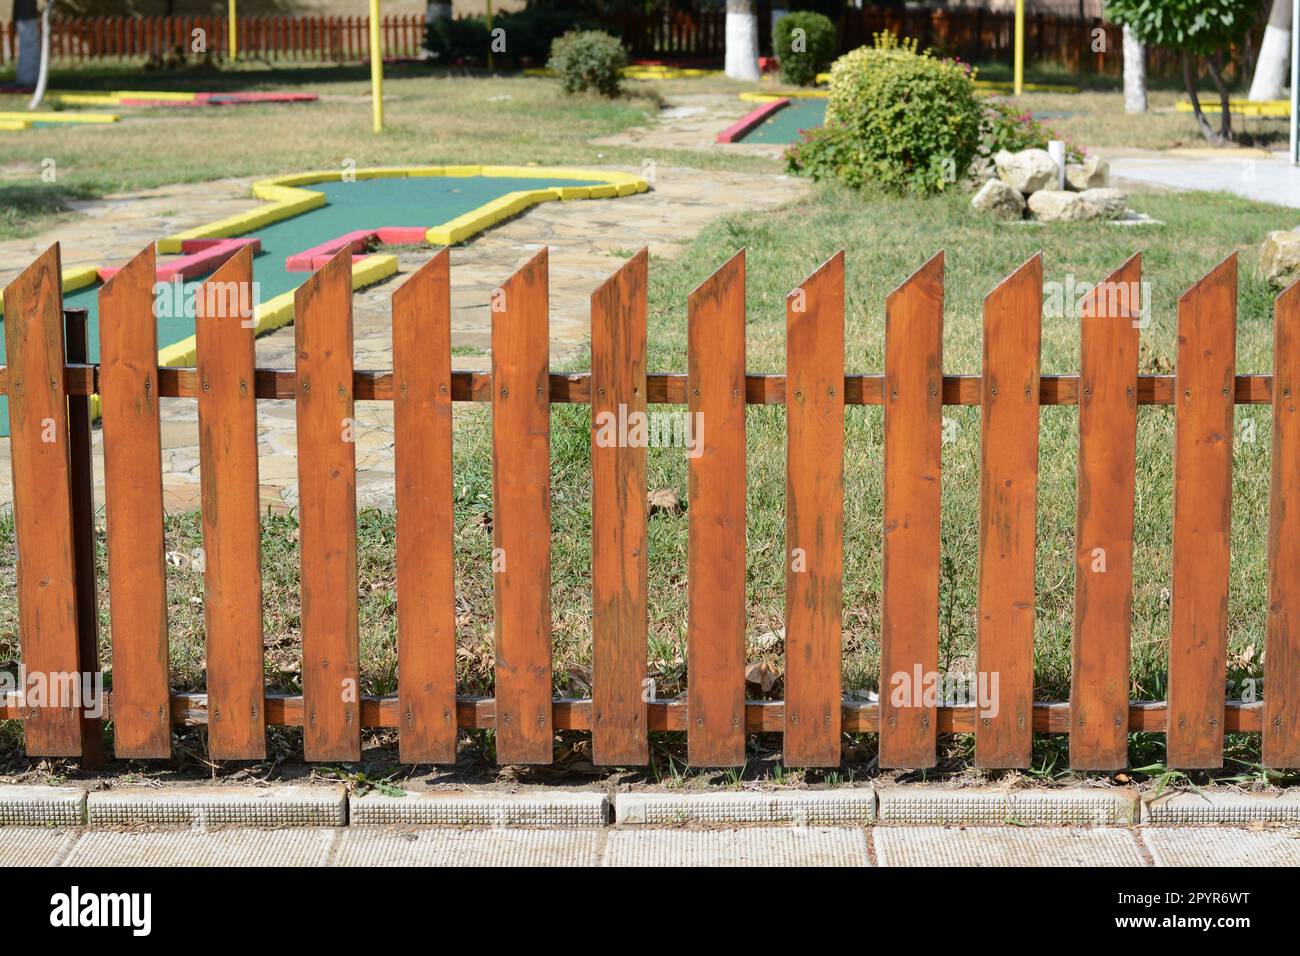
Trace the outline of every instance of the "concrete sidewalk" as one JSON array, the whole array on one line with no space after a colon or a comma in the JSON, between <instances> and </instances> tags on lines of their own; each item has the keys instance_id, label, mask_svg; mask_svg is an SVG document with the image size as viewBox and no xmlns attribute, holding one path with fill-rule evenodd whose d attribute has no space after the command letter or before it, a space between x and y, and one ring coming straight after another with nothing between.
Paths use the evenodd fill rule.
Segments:
<instances>
[{"instance_id":1,"label":"concrete sidewalk","mask_svg":"<svg viewBox=\"0 0 1300 956\"><path fill-rule=\"evenodd\" d=\"M336 867L369 866L401 867L528 866L565 867L622 866L702 867L843 866L1263 867L1300 866L1300 829L1251 829L1236 827L992 827L854 826L826 827L775 826L684 828L613 827L569 829L386 827L297 827L277 829L230 827L214 830L163 828L145 830L0 827L0 865L7 867L201 866Z\"/></svg>"},{"instance_id":2,"label":"concrete sidewalk","mask_svg":"<svg viewBox=\"0 0 1300 956\"><path fill-rule=\"evenodd\" d=\"M696 792L539 789L410 791L397 795L348 793L342 785L119 787L90 791L78 787L0 786L0 865L17 866L699 866L1300 866L1300 792L1249 793L1225 788L1156 794L1129 787L1094 786L1049 788L898 786Z\"/></svg>"},{"instance_id":3,"label":"concrete sidewalk","mask_svg":"<svg viewBox=\"0 0 1300 956\"><path fill-rule=\"evenodd\" d=\"M1179 190L1227 192L1252 200L1300 209L1300 167L1291 165L1285 152L1266 153L1262 150L1208 150L1190 149L1183 151L1117 151L1119 155L1109 155L1107 150L1098 151L1109 160L1112 180L1119 186L1125 182L1146 184Z\"/></svg>"}]
</instances>

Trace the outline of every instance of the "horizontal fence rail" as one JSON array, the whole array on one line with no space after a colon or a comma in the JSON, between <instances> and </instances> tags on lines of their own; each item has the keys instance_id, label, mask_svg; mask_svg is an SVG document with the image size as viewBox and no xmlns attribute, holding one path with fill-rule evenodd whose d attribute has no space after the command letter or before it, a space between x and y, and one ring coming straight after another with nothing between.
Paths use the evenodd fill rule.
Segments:
<instances>
[{"instance_id":1,"label":"horizontal fence rail","mask_svg":"<svg viewBox=\"0 0 1300 956\"><path fill-rule=\"evenodd\" d=\"M1300 492L1300 283L1275 302L1274 375L1236 375L1237 260L1230 256L1180 298L1175 374L1138 375L1141 258L1126 261L1082 305L1080 374L1040 374L1044 273L1036 255L986 296L982 374L943 376L944 256L935 256L887 297L883 375L845 372L844 254L834 255L788 296L786 374L745 374L745 254L737 253L689 296L686 374L647 372L647 255L641 251L592 294L592 371L560 375L548 371L548 257L543 249L493 294L491 372L451 369L450 258L444 249L393 294L393 370L354 369L349 250L343 250L296 292L294 370L257 370L245 295L198 296L196 368L156 367L152 248L147 248L100 290L101 363L86 363L85 313L63 312L59 246L54 245L5 289L7 365L0 372L11 415L20 641L25 684L0 699L0 719L23 720L30 755L94 757L103 720L112 720L116 756L167 758L174 726L207 725L214 759L255 759L265 755L267 725L302 726L306 760L358 760L364 728L396 728L403 762L454 762L458 729L495 730L500 763L551 763L555 731L590 731L597 765L646 764L649 732L684 731L693 765L742 765L747 733L781 733L789 766L837 766L843 733L878 733L882 767L933 767L938 733L973 733L978 766L1029 767L1034 733L1068 734L1072 767L1108 771L1126 766L1129 732L1164 733L1170 767L1221 767L1226 733L1261 733L1267 766L1300 767L1300 518L1290 499ZM606 433L609 423L667 402L709 418L689 467L687 694L666 701L647 693L646 445ZM981 406L977 676L992 676L997 709L889 693L893 686L938 670L942 406ZM592 406L592 697L555 698L552 691L550 404ZM784 701L745 700L746 404L786 406L786 680ZM397 508L398 694L387 698L359 695L355 452L350 431L357 401L394 402ZM1268 403L1273 411L1265 693L1257 702L1225 698L1233 406ZM256 400L294 399L297 413L303 693L267 693L263 673ZM457 696L451 407L455 401L492 404L495 698ZM1078 406L1078 462L1072 686L1068 702L1034 699L1035 564L1040 406ZM1136 423L1141 405L1173 405L1174 516L1168 701L1129 700ZM842 697L845 407L883 405L884 531L880 703ZM169 687L158 399L198 400L208 689L180 694ZM98 674L89 427L92 396L101 399L113 688L95 713L68 688ZM213 286L253 282L247 249L205 281Z\"/></svg>"}]
</instances>

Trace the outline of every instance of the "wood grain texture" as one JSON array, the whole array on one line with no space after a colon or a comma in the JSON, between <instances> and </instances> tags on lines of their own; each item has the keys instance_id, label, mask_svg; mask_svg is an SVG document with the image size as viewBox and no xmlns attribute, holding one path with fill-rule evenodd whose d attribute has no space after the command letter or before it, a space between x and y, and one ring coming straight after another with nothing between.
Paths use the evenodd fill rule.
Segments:
<instances>
[{"instance_id":1,"label":"wood grain texture","mask_svg":"<svg viewBox=\"0 0 1300 956\"><path fill-rule=\"evenodd\" d=\"M161 440L157 380L157 325L155 315L155 254L152 242L104 285L99 294L105 502L112 647L113 689L119 703L114 718L114 750L117 758L166 758L172 753L169 707L168 634L163 513Z\"/></svg>"},{"instance_id":2,"label":"wood grain texture","mask_svg":"<svg viewBox=\"0 0 1300 956\"><path fill-rule=\"evenodd\" d=\"M34 678L64 685L70 676L80 681L77 602L65 382L60 249L55 243L5 288L4 328L7 366L11 383L9 394L10 441L15 535L18 547L17 578L18 619L22 661L29 682ZM33 756L79 756L83 740L80 710L62 695L48 694L43 699L30 695L23 711L26 754Z\"/></svg>"},{"instance_id":3,"label":"wood grain texture","mask_svg":"<svg viewBox=\"0 0 1300 956\"><path fill-rule=\"evenodd\" d=\"M496 663L496 691L498 703L497 754L499 764L549 764L553 758L551 621L550 414L547 388L549 361L549 287L547 250L543 249L495 292L492 319L493 542Z\"/></svg>"},{"instance_id":4,"label":"wood grain texture","mask_svg":"<svg viewBox=\"0 0 1300 956\"><path fill-rule=\"evenodd\" d=\"M207 667L209 702L209 749L213 759L260 759L266 756L264 692L264 649L260 538L261 526L256 399L253 393L254 343L251 251L245 246L197 289L196 329L198 371L201 382L198 400Z\"/></svg>"},{"instance_id":5,"label":"wood grain texture","mask_svg":"<svg viewBox=\"0 0 1300 956\"><path fill-rule=\"evenodd\" d=\"M789 767L839 766L840 761L842 590L844 510L843 505L844 376L844 254L836 253L787 298L787 364L786 588L785 605L786 689L784 759Z\"/></svg>"},{"instance_id":6,"label":"wood grain texture","mask_svg":"<svg viewBox=\"0 0 1300 956\"><path fill-rule=\"evenodd\" d=\"M1278 297L1275 304L1273 375L1272 467L1268 543L1269 580L1264 685L1263 764L1272 768L1300 768L1300 401L1300 283L1295 283Z\"/></svg>"},{"instance_id":7,"label":"wood grain texture","mask_svg":"<svg viewBox=\"0 0 1300 956\"><path fill-rule=\"evenodd\" d=\"M1223 765L1224 724L1234 416L1232 386L1235 362L1237 271L1235 255L1228 258L1179 298L1175 420L1173 562L1166 765L1179 768L1215 768Z\"/></svg>"},{"instance_id":8,"label":"wood grain texture","mask_svg":"<svg viewBox=\"0 0 1300 956\"><path fill-rule=\"evenodd\" d=\"M592 430L593 762L598 765L643 765L648 762L647 689L647 614L646 445L635 437L635 416L645 416L647 404L646 370L647 252L643 248L591 296L592 332Z\"/></svg>"},{"instance_id":9,"label":"wood grain texture","mask_svg":"<svg viewBox=\"0 0 1300 956\"><path fill-rule=\"evenodd\" d=\"M356 495L353 383L353 330L350 247L345 247L295 291L295 326L297 357L297 429L303 661L303 694L308 713L304 733L304 750L307 761L358 760L360 756Z\"/></svg>"},{"instance_id":10,"label":"wood grain texture","mask_svg":"<svg viewBox=\"0 0 1300 956\"><path fill-rule=\"evenodd\" d=\"M1085 302L1081 319L1081 355L1075 556L1075 590L1072 649L1070 767L1076 770L1112 770L1128 766L1128 722L1137 410L1136 392L1139 348L1141 257L1135 256L1106 278Z\"/></svg>"},{"instance_id":11,"label":"wood grain texture","mask_svg":"<svg viewBox=\"0 0 1300 956\"><path fill-rule=\"evenodd\" d=\"M688 757L691 766L741 766L745 761L746 448L745 397L745 257L742 250L694 290L688 300L688 434L698 445L688 452Z\"/></svg>"},{"instance_id":12,"label":"wood grain texture","mask_svg":"<svg viewBox=\"0 0 1300 956\"><path fill-rule=\"evenodd\" d=\"M76 574L78 637L78 672L93 680L100 674L99 641L99 602L96 566L96 506L94 492L93 413L91 397L68 396L69 464L73 527L73 551ZM88 314L86 308L64 309L65 355L67 365L89 362ZM102 713L90 717L90 711L83 709L81 768L87 770L104 767L105 756Z\"/></svg>"},{"instance_id":13,"label":"wood grain texture","mask_svg":"<svg viewBox=\"0 0 1300 956\"><path fill-rule=\"evenodd\" d=\"M976 728L976 763L983 768L1029 767L1032 748L1033 654L1035 599L1036 492L1038 463L1042 269L1041 255L1036 255L1003 281L984 301L983 387L981 425L981 471L977 659L977 675L992 706L984 708Z\"/></svg>"},{"instance_id":14,"label":"wood grain texture","mask_svg":"<svg viewBox=\"0 0 1300 956\"><path fill-rule=\"evenodd\" d=\"M886 302L884 438L884 494L882 595L880 766L888 768L922 768L936 765L937 700L927 697L927 680L938 672L939 624L941 459L942 429L942 352L944 284L944 256L940 252L890 295Z\"/></svg>"},{"instance_id":15,"label":"wood grain texture","mask_svg":"<svg viewBox=\"0 0 1300 956\"><path fill-rule=\"evenodd\" d=\"M393 295L393 358L395 385L394 409L397 533L398 694L401 713L399 759L404 763L454 763L456 759L456 676L451 373L450 255L445 248L412 275Z\"/></svg>"}]
</instances>

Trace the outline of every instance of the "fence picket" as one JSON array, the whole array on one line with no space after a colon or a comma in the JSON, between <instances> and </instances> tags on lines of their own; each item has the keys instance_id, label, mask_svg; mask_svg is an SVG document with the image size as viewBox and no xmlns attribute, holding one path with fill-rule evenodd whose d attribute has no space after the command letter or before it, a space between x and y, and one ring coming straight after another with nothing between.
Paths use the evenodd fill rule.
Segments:
<instances>
[{"instance_id":1,"label":"fence picket","mask_svg":"<svg viewBox=\"0 0 1300 956\"><path fill-rule=\"evenodd\" d=\"M745 256L742 250L695 289L688 299L688 421L686 435L701 445L689 455L688 639L688 758L692 766L740 766L745 762L746 463L745 392Z\"/></svg>"},{"instance_id":2,"label":"fence picket","mask_svg":"<svg viewBox=\"0 0 1300 956\"><path fill-rule=\"evenodd\" d=\"M1300 407L1296 396L1300 390L1300 283L1295 283L1278 297L1275 304L1272 405L1273 409L1270 510L1268 546L1269 587L1264 680L1263 764L1270 767L1300 768L1300 610L1295 606L1300 597L1300 470Z\"/></svg>"},{"instance_id":3,"label":"fence picket","mask_svg":"<svg viewBox=\"0 0 1300 956\"><path fill-rule=\"evenodd\" d=\"M1127 766L1133 536L1135 483L1141 258L1135 255L1088 295L1081 320L1081 355L1079 397L1079 445L1076 521L1074 621L1072 648L1070 767L1080 770L1113 770Z\"/></svg>"},{"instance_id":4,"label":"fence picket","mask_svg":"<svg viewBox=\"0 0 1300 956\"><path fill-rule=\"evenodd\" d=\"M551 634L549 335L549 271L547 249L542 249L493 294L492 330L493 554L496 659L497 757L500 764L548 764L553 760Z\"/></svg>"},{"instance_id":5,"label":"fence picket","mask_svg":"<svg viewBox=\"0 0 1300 956\"><path fill-rule=\"evenodd\" d=\"M834 766L840 763L843 528L844 348L844 253L836 253L787 298L787 388L786 587L785 604L786 692L784 758L788 765L803 767Z\"/></svg>"},{"instance_id":6,"label":"fence picket","mask_svg":"<svg viewBox=\"0 0 1300 956\"><path fill-rule=\"evenodd\" d=\"M924 702L925 681L938 671L939 629L941 445L942 441L942 351L944 284L944 257L941 251L889 296L886 305L884 406L884 493L879 763L883 767L928 768L936 763L937 718L935 702ZM906 691L904 704L895 705L893 698L898 690Z\"/></svg>"},{"instance_id":7,"label":"fence picket","mask_svg":"<svg viewBox=\"0 0 1300 956\"><path fill-rule=\"evenodd\" d=\"M404 763L454 763L456 759L456 657L452 459L450 252L444 248L394 292L392 302L397 548L399 744L399 759Z\"/></svg>"},{"instance_id":8,"label":"fence picket","mask_svg":"<svg viewBox=\"0 0 1300 956\"><path fill-rule=\"evenodd\" d=\"M4 332L6 341L15 534L21 554L17 576L19 631L23 666L28 677L44 675L47 687L58 674L79 675L78 625L66 397L63 369L65 360L59 244L53 244L5 288ZM80 710L49 700L28 700L22 710L27 754L34 756L78 756L81 752L83 736Z\"/></svg>"},{"instance_id":9,"label":"fence picket","mask_svg":"<svg viewBox=\"0 0 1300 956\"><path fill-rule=\"evenodd\" d=\"M198 401L202 506L204 599L209 707L209 752L214 759L260 759L265 756L264 655L260 533L260 499L256 400L254 391L255 333L251 319L252 255L247 245L205 281L196 294L197 372L201 383Z\"/></svg>"},{"instance_id":10,"label":"fence picket","mask_svg":"<svg viewBox=\"0 0 1300 956\"><path fill-rule=\"evenodd\" d=\"M345 247L295 291L295 321L297 364L297 435L301 569L303 693L307 716L304 732L304 757L309 761L360 759L356 495L353 384L353 331L350 245Z\"/></svg>"},{"instance_id":11,"label":"fence picket","mask_svg":"<svg viewBox=\"0 0 1300 956\"><path fill-rule=\"evenodd\" d=\"M981 768L1029 767L1032 745L1033 651L1035 592L1036 491L1038 459L1042 270L1041 255L1035 255L985 298L983 362L981 397L981 474L977 654L977 681L984 681L987 693L979 696L997 701L980 714L976 727L976 762Z\"/></svg>"},{"instance_id":12,"label":"fence picket","mask_svg":"<svg viewBox=\"0 0 1300 956\"><path fill-rule=\"evenodd\" d=\"M1176 361L1173 566L1168 694L1167 765L1182 768L1222 767L1224 738L1227 614L1230 543L1237 273L1234 253L1180 297L1178 309L1178 345Z\"/></svg>"},{"instance_id":13,"label":"fence picket","mask_svg":"<svg viewBox=\"0 0 1300 956\"><path fill-rule=\"evenodd\" d=\"M591 296L592 458L593 730L592 759L596 765L642 765L648 763L647 658L647 609L646 446L635 441L635 415L644 417L647 406L646 368L647 330L647 250L641 249Z\"/></svg>"},{"instance_id":14,"label":"fence picket","mask_svg":"<svg viewBox=\"0 0 1300 956\"><path fill-rule=\"evenodd\" d=\"M105 499L112 639L114 752L120 758L169 757L171 752L166 584L165 579L161 441L157 381L157 338L153 288L156 276L154 248L152 242L104 285L99 292Z\"/></svg>"}]
</instances>

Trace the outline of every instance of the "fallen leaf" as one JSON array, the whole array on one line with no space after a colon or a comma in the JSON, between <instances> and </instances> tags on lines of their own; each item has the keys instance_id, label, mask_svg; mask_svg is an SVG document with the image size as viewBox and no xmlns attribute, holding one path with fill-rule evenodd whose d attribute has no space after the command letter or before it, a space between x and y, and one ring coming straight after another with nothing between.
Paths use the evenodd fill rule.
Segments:
<instances>
[{"instance_id":1,"label":"fallen leaf","mask_svg":"<svg viewBox=\"0 0 1300 956\"><path fill-rule=\"evenodd\" d=\"M775 685L780 676L779 672L770 664L766 662L756 662L747 665L745 675L746 682L758 687L765 693L771 690Z\"/></svg>"}]
</instances>

